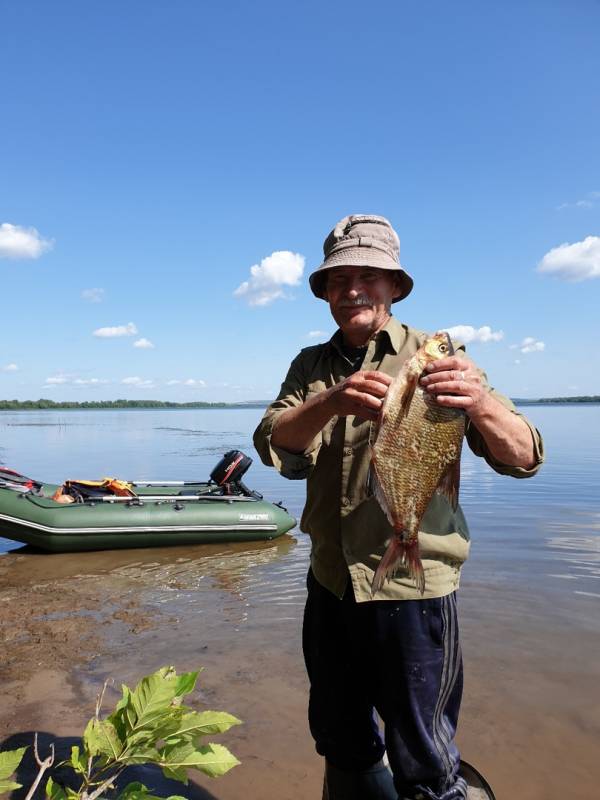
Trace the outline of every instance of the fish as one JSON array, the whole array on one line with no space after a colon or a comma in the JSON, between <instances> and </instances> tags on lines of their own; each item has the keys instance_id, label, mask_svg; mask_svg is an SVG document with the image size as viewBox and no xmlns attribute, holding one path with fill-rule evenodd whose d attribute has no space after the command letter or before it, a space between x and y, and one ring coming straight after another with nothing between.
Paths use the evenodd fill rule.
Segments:
<instances>
[{"instance_id":1,"label":"fish","mask_svg":"<svg viewBox=\"0 0 600 800\"><path fill-rule=\"evenodd\" d=\"M440 406L418 383L428 363L455 354L449 334L440 331L427 339L414 355L404 363L399 373L389 386L375 426L371 444L371 482L374 495L393 528L390 542L375 572L371 589L373 597L401 567L409 574L421 595L425 593L425 577L418 544L419 527L428 505L436 490L445 495L455 511L458 505L461 448L465 430L465 412L460 409Z\"/></svg>"}]
</instances>

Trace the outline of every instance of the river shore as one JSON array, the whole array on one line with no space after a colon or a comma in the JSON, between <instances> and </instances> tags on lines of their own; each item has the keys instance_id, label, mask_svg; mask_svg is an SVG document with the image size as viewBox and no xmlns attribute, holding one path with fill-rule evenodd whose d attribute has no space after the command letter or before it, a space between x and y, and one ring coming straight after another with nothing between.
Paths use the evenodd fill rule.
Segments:
<instances>
[{"instance_id":1,"label":"river shore","mask_svg":"<svg viewBox=\"0 0 600 800\"><path fill-rule=\"evenodd\" d=\"M290 594L280 603L257 602L260 572L277 560L283 566L294 538L285 536L277 543L222 547L186 548L50 556L21 550L0 557L0 626L5 649L0 717L0 739L3 749L29 743L38 730L44 747L52 740L66 753L92 714L97 693L106 677L130 684L161 665L172 664L180 671L205 667L199 679L200 691L190 699L194 707L230 711L245 722L220 738L243 763L221 779L212 780L198 774L193 786L163 785L165 791L203 800L215 797L224 800L301 800L320 797L323 764L314 752L305 717L307 686L300 649L301 598ZM485 773L499 798L517 797L521 800L582 800L593 796L600 714L597 701L597 665L592 657L593 637L588 644L580 631L548 616L542 605L499 586L492 594L466 580L460 598L466 668L465 694L460 733L462 754ZM140 776L158 790L159 775L152 773ZM111 707L118 694L110 687L106 707Z\"/></svg>"}]
</instances>

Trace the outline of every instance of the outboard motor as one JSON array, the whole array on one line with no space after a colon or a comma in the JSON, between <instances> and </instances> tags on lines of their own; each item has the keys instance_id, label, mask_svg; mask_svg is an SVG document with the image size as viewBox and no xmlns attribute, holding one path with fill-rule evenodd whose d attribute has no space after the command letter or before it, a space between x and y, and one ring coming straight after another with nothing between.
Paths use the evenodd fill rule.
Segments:
<instances>
[{"instance_id":1,"label":"outboard motor","mask_svg":"<svg viewBox=\"0 0 600 800\"><path fill-rule=\"evenodd\" d=\"M227 494L238 493L242 493L248 496L262 497L259 493L252 491L245 486L241 479L252 463L252 459L248 456L238 450L233 450L226 453L218 463L210 474L210 479L220 487L222 487Z\"/></svg>"}]
</instances>

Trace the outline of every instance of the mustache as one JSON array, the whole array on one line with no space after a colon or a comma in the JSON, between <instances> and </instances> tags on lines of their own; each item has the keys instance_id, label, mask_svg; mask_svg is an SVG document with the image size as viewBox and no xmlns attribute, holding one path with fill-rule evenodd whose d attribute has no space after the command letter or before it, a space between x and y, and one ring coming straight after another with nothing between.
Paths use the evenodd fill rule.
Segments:
<instances>
[{"instance_id":1,"label":"mustache","mask_svg":"<svg viewBox=\"0 0 600 800\"><path fill-rule=\"evenodd\" d=\"M365 306L370 306L374 305L373 301L369 296L365 295L359 295L352 300L348 300L344 301L341 305L342 308L351 308Z\"/></svg>"}]
</instances>

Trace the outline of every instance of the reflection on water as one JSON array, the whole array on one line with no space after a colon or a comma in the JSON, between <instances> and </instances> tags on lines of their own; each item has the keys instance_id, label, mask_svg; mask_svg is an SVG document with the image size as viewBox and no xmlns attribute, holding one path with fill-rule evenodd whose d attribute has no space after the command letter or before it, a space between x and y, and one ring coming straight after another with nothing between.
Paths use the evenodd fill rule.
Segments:
<instances>
[{"instance_id":1,"label":"reflection on water","mask_svg":"<svg viewBox=\"0 0 600 800\"><path fill-rule=\"evenodd\" d=\"M546 540L547 547L551 550L554 562L564 571L549 574L550 577L574 582L573 593L586 596L600 598L600 585L591 586L593 582L600 580L600 515L595 514L580 521L577 517L568 523L553 522L549 527L554 534Z\"/></svg>"},{"instance_id":2,"label":"reflection on water","mask_svg":"<svg viewBox=\"0 0 600 800\"><path fill-rule=\"evenodd\" d=\"M216 606L227 611L229 620L240 626L245 623L268 624L296 617L304 603L306 567L309 549L307 537L296 538L288 534L271 541L77 553L73 554L44 554L28 546L15 549L9 557L13 569L22 572L24 581L33 586L41 586L48 582L75 584L99 578L116 593L121 590L134 594L139 601L150 606L168 606L169 614L212 614Z\"/></svg>"}]
</instances>

